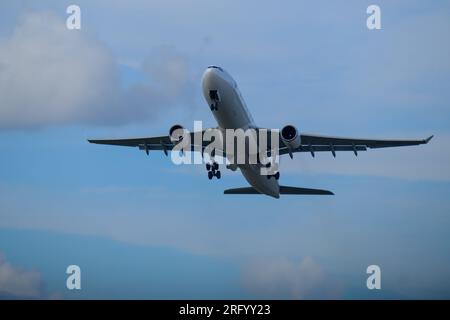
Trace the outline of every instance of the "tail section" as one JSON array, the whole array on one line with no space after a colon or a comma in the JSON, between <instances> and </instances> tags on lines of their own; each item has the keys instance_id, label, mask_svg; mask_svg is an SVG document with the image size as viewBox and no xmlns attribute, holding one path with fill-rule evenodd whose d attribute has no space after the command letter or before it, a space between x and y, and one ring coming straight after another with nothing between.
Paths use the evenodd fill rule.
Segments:
<instances>
[{"instance_id":1,"label":"tail section","mask_svg":"<svg viewBox=\"0 0 450 320\"><path fill-rule=\"evenodd\" d=\"M298 187L280 186L280 194L293 195L335 195L331 191L319 189L301 188ZM261 194L257 190L251 187L245 187L241 188L226 189L223 194Z\"/></svg>"}]
</instances>

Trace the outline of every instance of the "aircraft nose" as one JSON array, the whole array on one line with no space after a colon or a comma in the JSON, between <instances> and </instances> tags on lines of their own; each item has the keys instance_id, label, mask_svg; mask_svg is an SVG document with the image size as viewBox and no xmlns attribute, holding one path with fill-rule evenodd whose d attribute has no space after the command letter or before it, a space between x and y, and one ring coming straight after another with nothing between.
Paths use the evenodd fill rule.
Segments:
<instances>
[{"instance_id":1,"label":"aircraft nose","mask_svg":"<svg viewBox=\"0 0 450 320\"><path fill-rule=\"evenodd\" d=\"M209 66L205 71L202 78L202 82L203 94L205 99L210 107L211 110L217 110L217 105L221 100L220 96L219 89L224 87L224 82L221 74L222 70L214 66Z\"/></svg>"},{"instance_id":2,"label":"aircraft nose","mask_svg":"<svg viewBox=\"0 0 450 320\"><path fill-rule=\"evenodd\" d=\"M217 69L212 67L208 67L205 71L202 78L202 81L205 86L212 87L216 87L220 79L219 72L220 74L220 70Z\"/></svg>"}]
</instances>

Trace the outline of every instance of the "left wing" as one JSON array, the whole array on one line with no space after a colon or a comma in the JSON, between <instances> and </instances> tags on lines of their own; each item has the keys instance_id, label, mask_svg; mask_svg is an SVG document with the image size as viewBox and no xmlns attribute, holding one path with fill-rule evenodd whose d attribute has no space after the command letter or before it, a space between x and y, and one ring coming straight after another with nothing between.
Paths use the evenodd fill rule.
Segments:
<instances>
[{"instance_id":1,"label":"left wing","mask_svg":"<svg viewBox=\"0 0 450 320\"><path fill-rule=\"evenodd\" d=\"M155 137L129 138L125 139L103 139L99 140L93 139L88 139L88 142L98 144L111 145L118 146L137 147L141 150L145 150L147 154L153 150L162 150L167 155L168 151L172 150L176 143L172 142L169 136L157 136ZM191 132L191 150L198 148L203 151L203 149L210 143L209 141L205 142L202 141L202 145L195 145L195 140L194 138L195 132ZM205 132L203 130L202 134Z\"/></svg>"},{"instance_id":2,"label":"left wing","mask_svg":"<svg viewBox=\"0 0 450 320\"><path fill-rule=\"evenodd\" d=\"M396 140L392 139L386 140L372 139L350 138L327 136L308 134L300 134L301 145L296 150L289 150L280 139L279 144L279 155L290 154L294 152L310 152L313 157L315 152L325 151L332 152L333 156L336 156L336 151L353 151L356 156L358 151L365 151L369 148L382 148L393 147L408 146L426 144L434 137L432 136L422 140Z\"/></svg>"},{"instance_id":3,"label":"left wing","mask_svg":"<svg viewBox=\"0 0 450 320\"><path fill-rule=\"evenodd\" d=\"M147 144L149 146L156 146L154 147L161 146L163 143L168 145L173 143L170 140L169 136L160 136L158 137L146 137L138 138L116 139L104 139L98 140L92 139L88 139L88 142L98 144L113 145L120 146L137 147L141 145ZM155 150L161 150L160 148Z\"/></svg>"}]
</instances>

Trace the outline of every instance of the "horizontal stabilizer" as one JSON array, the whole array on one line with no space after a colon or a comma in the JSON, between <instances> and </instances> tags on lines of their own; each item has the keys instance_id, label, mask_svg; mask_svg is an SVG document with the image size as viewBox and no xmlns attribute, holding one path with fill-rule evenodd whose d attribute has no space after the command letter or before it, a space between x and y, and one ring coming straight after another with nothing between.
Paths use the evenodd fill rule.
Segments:
<instances>
[{"instance_id":1,"label":"horizontal stabilizer","mask_svg":"<svg viewBox=\"0 0 450 320\"><path fill-rule=\"evenodd\" d=\"M303 188L295 187L284 186L280 186L280 194L303 195L334 195L331 191L318 189ZM228 189L224 191L224 194L260 194L257 190L251 187L245 187L241 188L238 188Z\"/></svg>"},{"instance_id":2,"label":"horizontal stabilizer","mask_svg":"<svg viewBox=\"0 0 450 320\"><path fill-rule=\"evenodd\" d=\"M224 194L260 194L258 191L251 187L243 187L241 188L236 188L224 190Z\"/></svg>"},{"instance_id":3,"label":"horizontal stabilizer","mask_svg":"<svg viewBox=\"0 0 450 320\"><path fill-rule=\"evenodd\" d=\"M287 194L308 195L335 195L331 191L319 189L302 188L298 187L280 186L280 194Z\"/></svg>"}]
</instances>

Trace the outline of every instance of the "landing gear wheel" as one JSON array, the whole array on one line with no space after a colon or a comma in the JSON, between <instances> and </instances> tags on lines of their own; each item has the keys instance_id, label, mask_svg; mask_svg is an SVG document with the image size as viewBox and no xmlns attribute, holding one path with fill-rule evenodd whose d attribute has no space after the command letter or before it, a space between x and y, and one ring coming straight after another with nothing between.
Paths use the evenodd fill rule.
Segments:
<instances>
[{"instance_id":1,"label":"landing gear wheel","mask_svg":"<svg viewBox=\"0 0 450 320\"><path fill-rule=\"evenodd\" d=\"M208 172L208 177L210 180L214 177L218 177L216 178L219 179L221 178L221 174L219 170L219 164L216 162L212 162L214 163L206 163L206 168Z\"/></svg>"}]
</instances>

